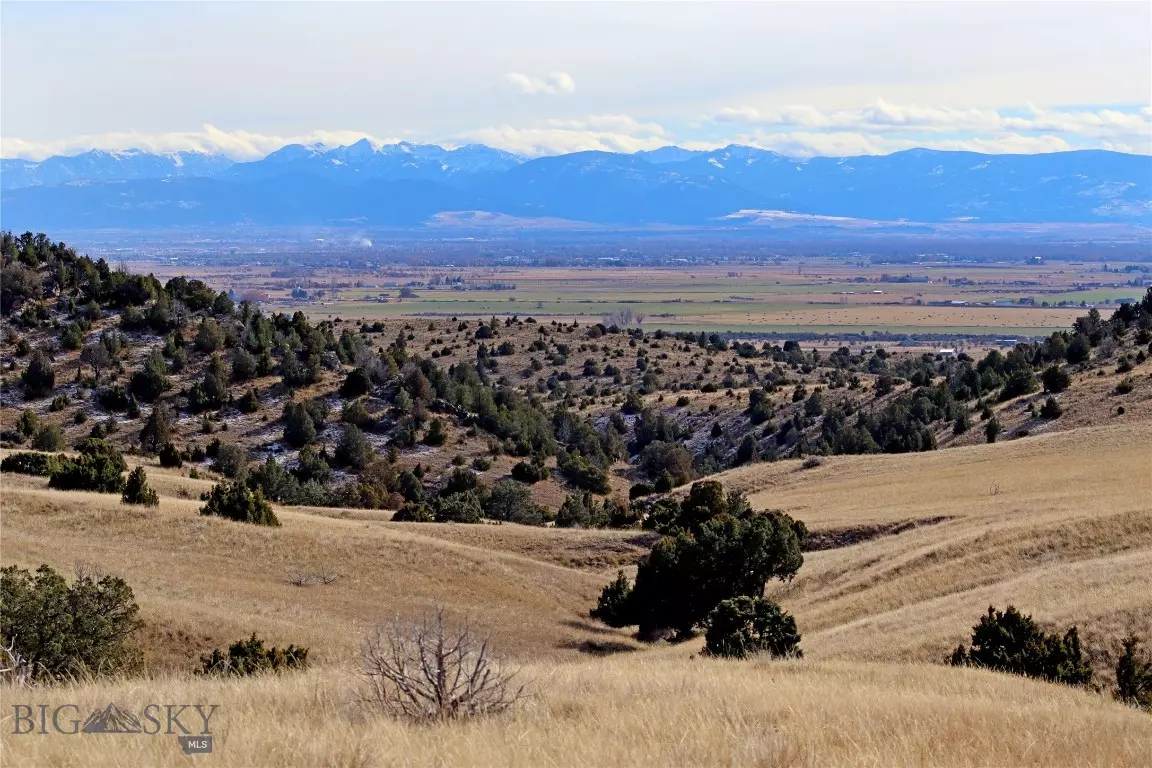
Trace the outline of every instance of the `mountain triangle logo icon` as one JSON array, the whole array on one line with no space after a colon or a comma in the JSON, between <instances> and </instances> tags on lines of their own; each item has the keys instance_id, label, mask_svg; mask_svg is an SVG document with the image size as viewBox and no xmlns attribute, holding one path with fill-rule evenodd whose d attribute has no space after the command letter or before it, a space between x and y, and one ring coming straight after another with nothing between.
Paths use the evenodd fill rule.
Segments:
<instances>
[{"instance_id":1,"label":"mountain triangle logo icon","mask_svg":"<svg viewBox=\"0 0 1152 768\"><path fill-rule=\"evenodd\" d=\"M94 710L85 721L82 728L82 733L140 733L142 729L140 721L134 714L122 710L113 703L109 703L104 709Z\"/></svg>"}]
</instances>

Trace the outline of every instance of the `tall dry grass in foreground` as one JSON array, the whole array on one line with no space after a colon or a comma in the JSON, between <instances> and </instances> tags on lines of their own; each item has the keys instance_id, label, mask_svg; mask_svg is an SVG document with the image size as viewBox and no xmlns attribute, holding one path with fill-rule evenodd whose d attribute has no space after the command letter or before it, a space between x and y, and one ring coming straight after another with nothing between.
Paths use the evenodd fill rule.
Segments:
<instances>
[{"instance_id":1,"label":"tall dry grass in foreground","mask_svg":"<svg viewBox=\"0 0 1152 768\"><path fill-rule=\"evenodd\" d=\"M978 670L912 665L902 667L829 662L725 662L700 658L643 658L632 656L572 664L532 665L523 669L536 693L512 713L487 719L427 726L410 725L364 712L353 703L355 677L329 667L291 676L238 680L164 678L63 687L27 693L3 690L4 703L25 698L38 702L76 702L85 713L114 700L121 708L138 710L147 702L199 702L220 704L213 718L214 754L185 758L172 736L123 735L13 736L7 719L0 740L6 765L35 766L302 766L684 766L707 765L816 766L1146 766L1152 763L1152 717L1123 707L1099 695Z\"/></svg>"}]
</instances>

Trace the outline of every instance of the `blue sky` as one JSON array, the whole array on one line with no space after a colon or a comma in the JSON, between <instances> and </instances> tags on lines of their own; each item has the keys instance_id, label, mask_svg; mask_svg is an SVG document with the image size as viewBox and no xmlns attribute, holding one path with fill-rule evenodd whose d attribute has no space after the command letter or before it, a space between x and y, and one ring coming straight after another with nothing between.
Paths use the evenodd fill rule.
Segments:
<instances>
[{"instance_id":1,"label":"blue sky","mask_svg":"<svg viewBox=\"0 0 1152 768\"><path fill-rule=\"evenodd\" d=\"M361 137L456 144L480 142L529 155L592 149L632 151L670 144L699 147L746 143L797 155L885 153L914 146L998 152L1030 152L1099 147L1152 154L1152 5L1146 2L904 3L359 3L5 3L0 4L0 155L36 158L90 148L203 149L250 160L293 140L349 143Z\"/></svg>"}]
</instances>

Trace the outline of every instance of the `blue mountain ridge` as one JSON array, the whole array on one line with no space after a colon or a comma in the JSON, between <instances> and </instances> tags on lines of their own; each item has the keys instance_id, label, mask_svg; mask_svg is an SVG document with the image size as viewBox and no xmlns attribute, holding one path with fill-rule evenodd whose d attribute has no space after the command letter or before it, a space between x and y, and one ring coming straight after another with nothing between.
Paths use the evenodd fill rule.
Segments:
<instances>
[{"instance_id":1,"label":"blue mountain ridge","mask_svg":"<svg viewBox=\"0 0 1152 768\"><path fill-rule=\"evenodd\" d=\"M567 219L611 226L664 224L740 226L739 211L766 210L891 221L1059 222L1152 224L1152 157L1097 150L1025 155L998 155L918 149L880 156L793 158L758 148L734 145L708 152L671 147L631 154L591 151L528 159L480 144L454 148L406 143L380 145L365 139L347 146L288 145L255 162L236 163L220 155L191 152L156 154L133 150L110 152L98 150L36 162L0 160L0 225L21 229L195 226L351 224L414 227L445 211L485 211L521 217Z\"/></svg>"}]
</instances>

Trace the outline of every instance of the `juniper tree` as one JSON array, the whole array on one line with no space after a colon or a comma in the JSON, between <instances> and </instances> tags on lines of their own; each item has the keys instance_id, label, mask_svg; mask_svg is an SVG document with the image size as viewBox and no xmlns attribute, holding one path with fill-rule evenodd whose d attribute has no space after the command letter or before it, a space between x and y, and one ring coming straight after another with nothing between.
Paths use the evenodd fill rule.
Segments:
<instances>
[{"instance_id":1,"label":"juniper tree","mask_svg":"<svg viewBox=\"0 0 1152 768\"><path fill-rule=\"evenodd\" d=\"M442 446L447 439L447 435L444 429L444 425L442 419L436 418L431 421L428 429L423 438L423 442L430 446Z\"/></svg>"},{"instance_id":2,"label":"juniper tree","mask_svg":"<svg viewBox=\"0 0 1152 768\"><path fill-rule=\"evenodd\" d=\"M285 442L294 447L303 447L316 438L316 429L310 416L302 403L288 402L284 408L283 417L285 422L284 433L283 432Z\"/></svg>"},{"instance_id":3,"label":"juniper tree","mask_svg":"<svg viewBox=\"0 0 1152 768\"><path fill-rule=\"evenodd\" d=\"M741 494L725 494L719 482L696 482L683 505L672 504L663 527L671 533L662 538L639 567L629 604L628 618L639 625L641 634L649 636L662 629L674 629L679 637L688 637L721 601L740 596L761 597L768 579L791 579L803 563L802 546L808 530L802 523L779 511L753 512ZM619 592L619 585L609 587Z\"/></svg>"},{"instance_id":4,"label":"juniper tree","mask_svg":"<svg viewBox=\"0 0 1152 768\"><path fill-rule=\"evenodd\" d=\"M166 407L162 404L157 404L152 410L147 421L141 430L139 437L141 450L148 454L157 454L171 441L171 428Z\"/></svg>"},{"instance_id":5,"label":"juniper tree","mask_svg":"<svg viewBox=\"0 0 1152 768\"><path fill-rule=\"evenodd\" d=\"M199 510L202 516L217 516L241 522L278 527L281 524L259 488L251 491L241 480L216 484L210 493L205 505Z\"/></svg>"},{"instance_id":6,"label":"juniper tree","mask_svg":"<svg viewBox=\"0 0 1152 768\"><path fill-rule=\"evenodd\" d=\"M122 503L127 504L149 506L156 506L160 503L156 491L148 485L145 470L141 467L136 467L128 476L122 495Z\"/></svg>"},{"instance_id":7,"label":"juniper tree","mask_svg":"<svg viewBox=\"0 0 1152 768\"><path fill-rule=\"evenodd\" d=\"M1132 634L1121 642L1123 650L1116 667L1117 690L1116 695L1119 700L1131 706L1152 710L1152 661L1146 661L1140 658L1139 649L1140 640Z\"/></svg>"},{"instance_id":8,"label":"juniper tree","mask_svg":"<svg viewBox=\"0 0 1152 768\"><path fill-rule=\"evenodd\" d=\"M1092 680L1092 668L1082 654L1077 628L1072 626L1063 636L1044 632L1029 615L1024 615L1012 605L1002 612L990 606L987 612L973 628L970 650L960 646L953 652L951 664L982 667L1072 685L1084 685Z\"/></svg>"},{"instance_id":9,"label":"juniper tree","mask_svg":"<svg viewBox=\"0 0 1152 768\"><path fill-rule=\"evenodd\" d=\"M159 349L153 349L142 368L134 373L130 381L130 388L134 396L143 402L153 402L164 392L172 387L167 377L167 366Z\"/></svg>"},{"instance_id":10,"label":"juniper tree","mask_svg":"<svg viewBox=\"0 0 1152 768\"><path fill-rule=\"evenodd\" d=\"M50 478L49 487L64 490L77 490L110 493L120 493L124 487L123 474L126 470L126 463L117 449L105 440L94 438L86 438L78 444L79 455L74 459L62 459Z\"/></svg>"},{"instance_id":11,"label":"juniper tree","mask_svg":"<svg viewBox=\"0 0 1152 768\"><path fill-rule=\"evenodd\" d=\"M79 575L71 586L50 566L42 565L34 575L12 565L0 570L0 642L27 661L32 679L65 680L88 674L114 674L133 671L139 665L139 654L132 642L133 635L141 626L132 590L122 579L112 576Z\"/></svg>"},{"instance_id":12,"label":"juniper tree","mask_svg":"<svg viewBox=\"0 0 1152 768\"><path fill-rule=\"evenodd\" d=\"M375 449L358 427L351 425L345 425L338 440L334 456L339 464L359 470L367 466L375 455Z\"/></svg>"},{"instance_id":13,"label":"juniper tree","mask_svg":"<svg viewBox=\"0 0 1152 768\"><path fill-rule=\"evenodd\" d=\"M55 384L55 373L50 360L43 351L37 350L33 355L27 367L21 376L24 387L24 397L29 400L45 397L53 391Z\"/></svg>"},{"instance_id":14,"label":"juniper tree","mask_svg":"<svg viewBox=\"0 0 1152 768\"><path fill-rule=\"evenodd\" d=\"M797 630L794 618L774 603L761 597L743 595L720 602L707 618L706 650L709 655L743 659L756 654L766 654L770 656L799 657L803 655L799 647L801 636Z\"/></svg>"}]
</instances>

